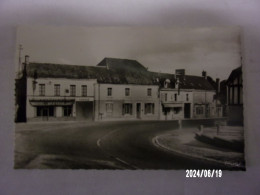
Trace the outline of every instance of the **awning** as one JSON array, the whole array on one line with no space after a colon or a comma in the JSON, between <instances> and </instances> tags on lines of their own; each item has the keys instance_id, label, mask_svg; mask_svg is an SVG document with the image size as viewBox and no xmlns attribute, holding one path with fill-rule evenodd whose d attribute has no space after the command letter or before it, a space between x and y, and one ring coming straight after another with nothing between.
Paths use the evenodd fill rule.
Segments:
<instances>
[{"instance_id":1,"label":"awning","mask_svg":"<svg viewBox=\"0 0 260 195\"><path fill-rule=\"evenodd\" d=\"M74 105L72 104L76 101L74 100L60 100L54 99L56 100L45 99L47 100L29 100L30 104L33 106L65 106Z\"/></svg>"},{"instance_id":2,"label":"awning","mask_svg":"<svg viewBox=\"0 0 260 195\"><path fill-rule=\"evenodd\" d=\"M170 108L183 107L183 104L179 103L163 103L163 106L166 108Z\"/></svg>"}]
</instances>

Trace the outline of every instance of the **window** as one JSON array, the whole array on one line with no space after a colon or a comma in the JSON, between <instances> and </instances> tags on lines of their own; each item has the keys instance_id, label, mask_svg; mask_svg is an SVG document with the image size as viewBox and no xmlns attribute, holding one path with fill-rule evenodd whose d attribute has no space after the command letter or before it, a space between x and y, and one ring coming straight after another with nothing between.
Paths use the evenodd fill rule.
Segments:
<instances>
[{"instance_id":1,"label":"window","mask_svg":"<svg viewBox=\"0 0 260 195\"><path fill-rule=\"evenodd\" d=\"M87 85L82 85L82 96L86 97L87 95Z\"/></svg>"},{"instance_id":2,"label":"window","mask_svg":"<svg viewBox=\"0 0 260 195\"><path fill-rule=\"evenodd\" d=\"M177 101L177 94L174 94L174 100Z\"/></svg>"},{"instance_id":3,"label":"window","mask_svg":"<svg viewBox=\"0 0 260 195\"><path fill-rule=\"evenodd\" d=\"M130 88L125 88L125 96L130 96Z\"/></svg>"},{"instance_id":4,"label":"window","mask_svg":"<svg viewBox=\"0 0 260 195\"><path fill-rule=\"evenodd\" d=\"M47 117L51 116L51 117L55 116L55 111L54 106L37 106L36 109L36 115L37 117L41 117L42 116Z\"/></svg>"},{"instance_id":5,"label":"window","mask_svg":"<svg viewBox=\"0 0 260 195\"><path fill-rule=\"evenodd\" d=\"M145 114L154 114L154 103L146 103L145 106Z\"/></svg>"},{"instance_id":6,"label":"window","mask_svg":"<svg viewBox=\"0 0 260 195\"><path fill-rule=\"evenodd\" d=\"M179 107L175 107L174 109L173 107L174 113L175 114L181 113L179 112L183 109Z\"/></svg>"},{"instance_id":7,"label":"window","mask_svg":"<svg viewBox=\"0 0 260 195\"><path fill-rule=\"evenodd\" d=\"M72 106L64 106L63 109L63 116L67 117L72 116Z\"/></svg>"},{"instance_id":8,"label":"window","mask_svg":"<svg viewBox=\"0 0 260 195\"><path fill-rule=\"evenodd\" d=\"M113 111L113 103L106 103L106 112L108 113L112 113Z\"/></svg>"},{"instance_id":9,"label":"window","mask_svg":"<svg viewBox=\"0 0 260 195\"><path fill-rule=\"evenodd\" d=\"M39 84L39 95L41 96L45 96L45 84Z\"/></svg>"},{"instance_id":10,"label":"window","mask_svg":"<svg viewBox=\"0 0 260 195\"><path fill-rule=\"evenodd\" d=\"M59 84L55 84L54 87L54 96L60 96L60 85Z\"/></svg>"},{"instance_id":11,"label":"window","mask_svg":"<svg viewBox=\"0 0 260 195\"><path fill-rule=\"evenodd\" d=\"M70 85L70 96L76 96L76 86L74 85Z\"/></svg>"},{"instance_id":12,"label":"window","mask_svg":"<svg viewBox=\"0 0 260 195\"><path fill-rule=\"evenodd\" d=\"M123 105L123 110L122 108L123 114L124 116L124 114L128 114L132 115L132 104L128 103L124 104Z\"/></svg>"},{"instance_id":13,"label":"window","mask_svg":"<svg viewBox=\"0 0 260 195\"><path fill-rule=\"evenodd\" d=\"M149 88L147 90L147 96L152 96L152 90L153 89Z\"/></svg>"},{"instance_id":14,"label":"window","mask_svg":"<svg viewBox=\"0 0 260 195\"><path fill-rule=\"evenodd\" d=\"M107 88L107 96L112 96L112 88Z\"/></svg>"},{"instance_id":15,"label":"window","mask_svg":"<svg viewBox=\"0 0 260 195\"><path fill-rule=\"evenodd\" d=\"M186 101L189 101L189 94L186 94Z\"/></svg>"},{"instance_id":16,"label":"window","mask_svg":"<svg viewBox=\"0 0 260 195\"><path fill-rule=\"evenodd\" d=\"M198 115L202 115L203 113L203 107L201 106L197 107L196 108L196 114Z\"/></svg>"}]
</instances>

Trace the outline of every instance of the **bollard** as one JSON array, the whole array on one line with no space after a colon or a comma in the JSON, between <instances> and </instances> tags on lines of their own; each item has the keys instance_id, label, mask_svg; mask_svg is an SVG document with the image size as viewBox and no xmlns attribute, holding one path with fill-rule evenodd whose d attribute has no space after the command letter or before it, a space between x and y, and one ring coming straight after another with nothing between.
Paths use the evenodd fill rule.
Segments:
<instances>
[{"instance_id":1,"label":"bollard","mask_svg":"<svg viewBox=\"0 0 260 195\"><path fill-rule=\"evenodd\" d=\"M199 128L201 134L202 134L204 130L204 126L202 125L200 125Z\"/></svg>"},{"instance_id":2,"label":"bollard","mask_svg":"<svg viewBox=\"0 0 260 195\"><path fill-rule=\"evenodd\" d=\"M217 135L219 135L220 131L220 124L215 125L217 126Z\"/></svg>"},{"instance_id":3,"label":"bollard","mask_svg":"<svg viewBox=\"0 0 260 195\"><path fill-rule=\"evenodd\" d=\"M179 129L182 129L182 120L179 119L178 121Z\"/></svg>"}]
</instances>

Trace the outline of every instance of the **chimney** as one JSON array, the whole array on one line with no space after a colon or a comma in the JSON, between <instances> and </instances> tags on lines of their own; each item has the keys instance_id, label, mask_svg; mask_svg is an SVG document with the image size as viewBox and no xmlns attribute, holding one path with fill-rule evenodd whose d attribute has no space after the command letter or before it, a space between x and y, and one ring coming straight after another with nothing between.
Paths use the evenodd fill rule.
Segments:
<instances>
[{"instance_id":1,"label":"chimney","mask_svg":"<svg viewBox=\"0 0 260 195\"><path fill-rule=\"evenodd\" d=\"M25 65L28 65L29 63L29 55L26 55L25 58Z\"/></svg>"},{"instance_id":2,"label":"chimney","mask_svg":"<svg viewBox=\"0 0 260 195\"><path fill-rule=\"evenodd\" d=\"M202 78L203 76L206 80L207 78L207 72L203 70L202 73Z\"/></svg>"},{"instance_id":3,"label":"chimney","mask_svg":"<svg viewBox=\"0 0 260 195\"><path fill-rule=\"evenodd\" d=\"M176 69L175 72L176 75L183 75L184 77L185 73L185 69Z\"/></svg>"},{"instance_id":4,"label":"chimney","mask_svg":"<svg viewBox=\"0 0 260 195\"><path fill-rule=\"evenodd\" d=\"M220 91L220 79L218 77L216 80L216 91L218 95Z\"/></svg>"}]
</instances>

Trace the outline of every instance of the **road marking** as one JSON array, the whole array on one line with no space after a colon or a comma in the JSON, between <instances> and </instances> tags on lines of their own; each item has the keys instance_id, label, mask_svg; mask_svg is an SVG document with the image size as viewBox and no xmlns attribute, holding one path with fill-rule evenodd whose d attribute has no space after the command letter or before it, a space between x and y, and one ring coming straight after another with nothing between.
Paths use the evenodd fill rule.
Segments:
<instances>
[{"instance_id":1,"label":"road marking","mask_svg":"<svg viewBox=\"0 0 260 195\"><path fill-rule=\"evenodd\" d=\"M114 157L114 158L124 164L126 164L126 165L131 167L135 169L139 169L139 168L135 166L130 164L123 160L117 157Z\"/></svg>"},{"instance_id":2,"label":"road marking","mask_svg":"<svg viewBox=\"0 0 260 195\"><path fill-rule=\"evenodd\" d=\"M136 166L132 165L125 161L119 158L108 153L103 149L102 150L101 144L101 140L105 138L106 137L107 137L111 134L119 130L120 129L116 129L112 131L111 131L107 134L106 134L97 140L97 146L105 153L112 158L113 158L118 161L121 162L121 163L126 165L134 169L140 169Z\"/></svg>"},{"instance_id":3,"label":"road marking","mask_svg":"<svg viewBox=\"0 0 260 195\"><path fill-rule=\"evenodd\" d=\"M101 139L98 139L97 142L98 147L102 148L101 147L101 143L100 145Z\"/></svg>"}]
</instances>

